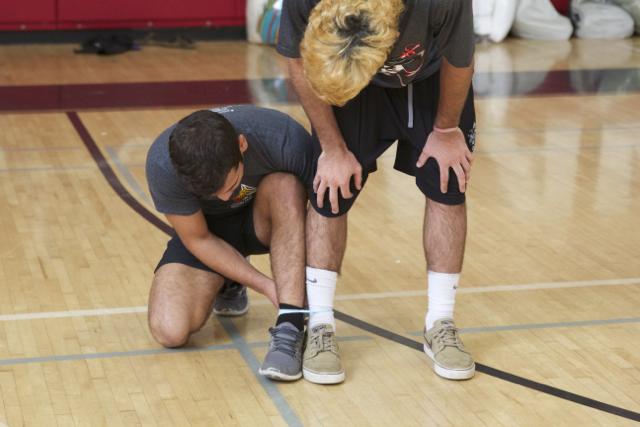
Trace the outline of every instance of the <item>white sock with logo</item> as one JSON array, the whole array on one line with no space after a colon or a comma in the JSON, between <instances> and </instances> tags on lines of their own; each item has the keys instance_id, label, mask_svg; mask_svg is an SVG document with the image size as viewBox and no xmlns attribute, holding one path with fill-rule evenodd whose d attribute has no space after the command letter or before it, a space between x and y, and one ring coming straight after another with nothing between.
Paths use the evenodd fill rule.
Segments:
<instances>
[{"instance_id":1,"label":"white sock with logo","mask_svg":"<svg viewBox=\"0 0 640 427\"><path fill-rule=\"evenodd\" d=\"M444 318L453 318L456 292L459 282L460 274L443 273L428 271L428 310L425 317L425 325L428 330L432 328L435 321Z\"/></svg>"},{"instance_id":2,"label":"white sock with logo","mask_svg":"<svg viewBox=\"0 0 640 427\"><path fill-rule=\"evenodd\" d=\"M331 324L335 332L336 325L333 310L334 297L338 275L337 272L309 267L306 267L306 286L307 296L310 313L308 328L311 328L319 324Z\"/></svg>"}]
</instances>

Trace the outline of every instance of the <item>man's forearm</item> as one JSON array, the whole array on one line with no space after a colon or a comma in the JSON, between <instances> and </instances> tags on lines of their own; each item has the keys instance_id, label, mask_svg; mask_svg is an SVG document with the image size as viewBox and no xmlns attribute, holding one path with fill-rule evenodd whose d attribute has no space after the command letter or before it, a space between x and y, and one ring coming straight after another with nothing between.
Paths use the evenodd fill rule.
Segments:
<instances>
[{"instance_id":1,"label":"man's forearm","mask_svg":"<svg viewBox=\"0 0 640 427\"><path fill-rule=\"evenodd\" d=\"M261 292L262 286L268 278L252 266L246 259L246 258L226 242L210 234L209 236L192 240L184 243L188 250L202 262L214 271L229 279L247 286L257 291Z\"/></svg>"},{"instance_id":2,"label":"man's forearm","mask_svg":"<svg viewBox=\"0 0 640 427\"><path fill-rule=\"evenodd\" d=\"M463 68L459 68L452 66L443 56L440 74L440 91L437 116L435 122L435 126L441 128L450 128L459 127L460 117L466 101L471 83L473 74L473 62L469 67Z\"/></svg>"},{"instance_id":3,"label":"man's forearm","mask_svg":"<svg viewBox=\"0 0 640 427\"><path fill-rule=\"evenodd\" d=\"M299 59L289 59L289 69L291 80L302 105L306 113L309 118L324 151L329 151L337 149L347 149L340 132L331 106L316 96L304 77L302 61Z\"/></svg>"}]
</instances>

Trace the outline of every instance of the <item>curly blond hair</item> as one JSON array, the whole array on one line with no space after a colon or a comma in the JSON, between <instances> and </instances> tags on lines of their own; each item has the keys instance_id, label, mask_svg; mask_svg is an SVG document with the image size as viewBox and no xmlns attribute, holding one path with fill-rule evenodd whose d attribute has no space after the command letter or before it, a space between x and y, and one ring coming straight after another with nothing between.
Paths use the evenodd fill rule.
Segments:
<instances>
[{"instance_id":1,"label":"curly blond hair","mask_svg":"<svg viewBox=\"0 0 640 427\"><path fill-rule=\"evenodd\" d=\"M305 76L316 95L329 104L341 106L354 97L367 85L378 70L382 67L398 37L398 21L404 7L402 0L321 0L311 12L308 25L300 46Z\"/></svg>"}]
</instances>

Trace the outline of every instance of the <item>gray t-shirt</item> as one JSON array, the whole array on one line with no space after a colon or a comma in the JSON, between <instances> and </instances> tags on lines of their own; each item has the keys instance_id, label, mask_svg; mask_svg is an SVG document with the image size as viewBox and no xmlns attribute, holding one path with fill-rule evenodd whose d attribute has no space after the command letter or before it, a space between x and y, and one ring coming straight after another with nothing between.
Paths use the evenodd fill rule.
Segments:
<instances>
[{"instance_id":1,"label":"gray t-shirt","mask_svg":"<svg viewBox=\"0 0 640 427\"><path fill-rule=\"evenodd\" d=\"M372 79L372 83L378 86L396 88L425 79L438 70L443 56L455 67L468 67L471 63L474 51L474 40L472 6L472 0L405 0L405 9L400 19L400 35L384 65ZM302 40L311 11L320 0L284 0L277 51L286 57L295 58L300 57L299 45Z\"/></svg>"},{"instance_id":2,"label":"gray t-shirt","mask_svg":"<svg viewBox=\"0 0 640 427\"><path fill-rule=\"evenodd\" d=\"M149 188L155 207L161 214L190 215L201 209L206 216L224 216L229 215L246 206L253 200L259 184L263 177L274 172L286 172L297 176L307 188L312 181L312 147L309 134L302 126L286 114L274 110L246 105L224 107L211 110L221 114L229 121L237 132L244 135L248 142L248 149L243 153L244 173L240 185L228 201L222 201L218 199L201 199L189 191L175 170L170 158L168 143L175 124L162 132L149 149L146 164L146 174Z\"/></svg>"}]
</instances>

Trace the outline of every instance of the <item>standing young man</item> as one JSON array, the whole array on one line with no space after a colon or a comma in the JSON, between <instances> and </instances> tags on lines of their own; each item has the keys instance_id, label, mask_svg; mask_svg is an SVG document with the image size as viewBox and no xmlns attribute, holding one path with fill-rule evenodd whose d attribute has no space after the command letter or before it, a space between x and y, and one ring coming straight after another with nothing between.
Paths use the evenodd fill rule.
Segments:
<instances>
[{"instance_id":1,"label":"standing young man","mask_svg":"<svg viewBox=\"0 0 640 427\"><path fill-rule=\"evenodd\" d=\"M307 348L303 358L303 374L310 381L330 383L342 381L344 374L334 337L335 321L331 312L337 277L345 251L347 230L347 213L370 173L376 169L376 160L394 141L399 140L394 168L416 177L416 183L426 199L423 241L428 272L429 305L425 320L425 352L432 360L436 374L451 379L467 379L474 375L475 363L463 347L453 320L455 295L462 266L466 234L465 190L470 174L475 133L475 117L471 84L473 69L473 28L471 0L284 0L277 52L289 58L290 75L303 107L312 124L316 172L310 196L313 207L307 216L307 291L310 309L324 309L310 317Z\"/></svg>"},{"instance_id":2,"label":"standing young man","mask_svg":"<svg viewBox=\"0 0 640 427\"><path fill-rule=\"evenodd\" d=\"M304 318L301 312L304 300L305 262L305 221L307 196L305 188L312 177L312 158L310 137L303 127L285 114L272 110L250 106L233 106L214 110L202 110L191 114L166 130L158 137L149 150L146 165L147 180L156 209L165 215L175 231L156 269L149 297L149 325L153 337L165 347L178 347L184 345L192 333L200 329L209 317L215 298L226 279L245 285L265 295L281 310L275 326L270 329L272 340L260 373L272 379L290 381L301 377L301 361L304 332ZM270 253L273 280L256 270L245 257L249 255Z\"/></svg>"}]
</instances>

